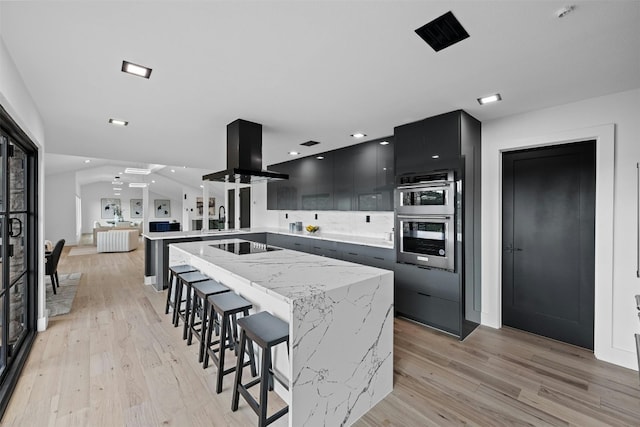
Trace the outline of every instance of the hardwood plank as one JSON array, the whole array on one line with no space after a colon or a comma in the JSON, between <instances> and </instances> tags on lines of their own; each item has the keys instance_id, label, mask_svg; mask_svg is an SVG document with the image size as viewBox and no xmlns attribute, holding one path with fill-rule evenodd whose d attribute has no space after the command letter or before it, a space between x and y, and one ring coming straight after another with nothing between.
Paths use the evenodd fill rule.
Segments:
<instances>
[{"instance_id":1,"label":"hardwood plank","mask_svg":"<svg viewBox=\"0 0 640 427\"><path fill-rule=\"evenodd\" d=\"M165 294L143 284L143 247L130 253L80 255L69 257L66 247L59 265L60 273L82 272L82 276L71 313L50 319L48 330L38 335L12 398L1 422L3 426L59 426L76 425L104 427L131 425L158 426L248 426L257 424L256 416L242 399L237 413L230 410L232 375L226 377L222 394L215 394L215 366L203 369L197 361L197 343L188 347L182 339L182 329L173 327L164 312ZM496 330L480 326L463 343L448 335L402 319L394 321L394 391L357 422L356 426L377 426L546 425L563 426L640 425L640 388L637 372L598 361L589 351L509 328ZM285 403L270 395L270 412ZM273 425L277 427L288 425L286 416Z\"/></svg>"}]
</instances>

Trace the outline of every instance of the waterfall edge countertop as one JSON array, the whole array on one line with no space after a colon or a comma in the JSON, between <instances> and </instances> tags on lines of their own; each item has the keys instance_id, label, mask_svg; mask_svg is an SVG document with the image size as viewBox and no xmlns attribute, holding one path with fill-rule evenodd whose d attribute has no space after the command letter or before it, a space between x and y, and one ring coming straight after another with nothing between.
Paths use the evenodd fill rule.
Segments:
<instances>
[{"instance_id":1,"label":"waterfall edge countertop","mask_svg":"<svg viewBox=\"0 0 640 427\"><path fill-rule=\"evenodd\" d=\"M384 274L393 274L390 271L320 256L285 249L245 255L238 255L213 247L222 244L242 242L240 235L239 239L193 242L173 244L169 247L175 247L225 270L230 273L247 280L254 286L258 287L263 291L289 303L358 282L378 277ZM257 246L267 246L259 243L253 243Z\"/></svg>"},{"instance_id":2,"label":"waterfall edge countertop","mask_svg":"<svg viewBox=\"0 0 640 427\"><path fill-rule=\"evenodd\" d=\"M328 233L324 233L321 228L318 232L312 234L307 232L291 232L287 230L278 228L259 227L255 228L226 230L211 230L206 232L198 231L153 232L143 233L143 237L151 240L174 239L213 236L218 236L241 237L242 234L257 233L271 233L299 237L363 245L391 249L395 248L393 241L386 240L380 237L361 236L355 235Z\"/></svg>"},{"instance_id":3,"label":"waterfall edge countertop","mask_svg":"<svg viewBox=\"0 0 640 427\"><path fill-rule=\"evenodd\" d=\"M289 379L289 391L276 387L277 391L289 405L288 426L300 426L351 425L393 390L393 272L343 261L285 249L239 255L219 248L229 243L236 244L244 242L259 250L267 249L266 245L242 240L238 235L236 239L175 243L170 244L170 265L189 263L207 275L227 286L253 303L253 312L268 311L289 323L290 347L288 352L283 349L274 355L274 367Z\"/></svg>"}]
</instances>

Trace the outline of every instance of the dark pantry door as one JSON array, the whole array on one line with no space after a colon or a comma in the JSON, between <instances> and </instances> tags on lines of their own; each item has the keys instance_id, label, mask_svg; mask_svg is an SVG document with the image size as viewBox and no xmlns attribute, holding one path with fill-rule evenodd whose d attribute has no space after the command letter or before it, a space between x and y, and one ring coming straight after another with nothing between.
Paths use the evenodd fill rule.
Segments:
<instances>
[{"instance_id":1,"label":"dark pantry door","mask_svg":"<svg viewBox=\"0 0 640 427\"><path fill-rule=\"evenodd\" d=\"M595 140L577 143L505 153L503 157L503 241L502 302L503 324L593 350L595 226Z\"/></svg>"}]
</instances>

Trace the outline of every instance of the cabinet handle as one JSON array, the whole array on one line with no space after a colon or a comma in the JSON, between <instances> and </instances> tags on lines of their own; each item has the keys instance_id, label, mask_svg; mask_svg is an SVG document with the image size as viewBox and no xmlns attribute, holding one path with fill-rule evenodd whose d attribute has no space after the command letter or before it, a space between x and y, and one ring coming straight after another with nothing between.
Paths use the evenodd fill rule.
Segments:
<instances>
[{"instance_id":1,"label":"cabinet handle","mask_svg":"<svg viewBox=\"0 0 640 427\"><path fill-rule=\"evenodd\" d=\"M359 256L358 255L357 253L348 252L349 255Z\"/></svg>"},{"instance_id":2,"label":"cabinet handle","mask_svg":"<svg viewBox=\"0 0 640 427\"><path fill-rule=\"evenodd\" d=\"M374 257L376 256L372 257L375 259L384 261L385 259L381 257Z\"/></svg>"},{"instance_id":3,"label":"cabinet handle","mask_svg":"<svg viewBox=\"0 0 640 427\"><path fill-rule=\"evenodd\" d=\"M426 297L432 297L430 296L432 295L428 294L422 292L418 292L418 294Z\"/></svg>"}]
</instances>

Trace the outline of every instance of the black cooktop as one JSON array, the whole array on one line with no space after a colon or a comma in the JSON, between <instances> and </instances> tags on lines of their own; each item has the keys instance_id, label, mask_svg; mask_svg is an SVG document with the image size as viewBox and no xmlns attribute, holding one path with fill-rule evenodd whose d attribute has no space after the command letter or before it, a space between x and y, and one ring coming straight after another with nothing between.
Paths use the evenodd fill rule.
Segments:
<instances>
[{"instance_id":1,"label":"black cooktop","mask_svg":"<svg viewBox=\"0 0 640 427\"><path fill-rule=\"evenodd\" d=\"M238 255L244 255L249 254L269 252L274 251L281 250L281 248L274 247L261 243L252 242L246 241L241 242L213 244L208 246L229 252Z\"/></svg>"}]
</instances>

